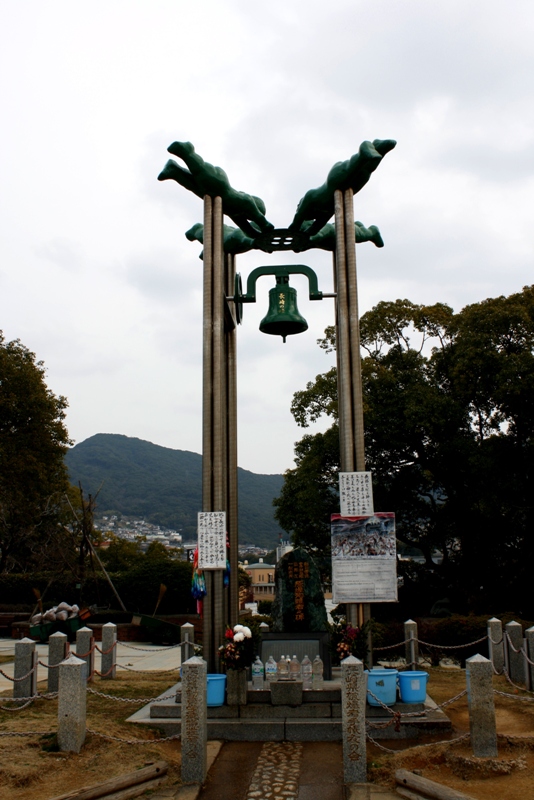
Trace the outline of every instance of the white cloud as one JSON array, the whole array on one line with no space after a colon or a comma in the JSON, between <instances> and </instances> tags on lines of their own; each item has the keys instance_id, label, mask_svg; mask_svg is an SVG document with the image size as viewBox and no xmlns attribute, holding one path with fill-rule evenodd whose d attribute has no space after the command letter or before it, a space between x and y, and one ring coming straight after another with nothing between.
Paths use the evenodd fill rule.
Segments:
<instances>
[{"instance_id":1,"label":"white cloud","mask_svg":"<svg viewBox=\"0 0 534 800\"><path fill-rule=\"evenodd\" d=\"M46 362L51 389L69 397L68 428L77 441L100 431L125 433L172 447L200 451L202 267L199 244L187 242L183 233L202 217L202 202L172 182L157 182L172 140L190 140L208 161L223 166L235 187L264 197L268 218L279 227L288 224L304 191L321 184L333 162L348 158L364 139L396 138L399 142L355 201L356 218L379 226L387 247L379 251L369 244L357 249L361 312L380 300L407 297L416 302L446 301L455 307L516 290L531 282L534 247L531 222L534 188L533 6L525 0L510 0L505 9L495 0L452 0L447 3L335 0L327 6L318 0L273 0L267 5L206 1L192 5L166 0L95 0L89 5L28 0L0 8L0 67L7 78L0 88L4 124L0 151L3 191L0 201L0 313L6 337L19 337ZM292 465L292 444L301 434L288 413L292 393L332 363L314 343L333 318L332 301L309 303L304 282L297 279L300 312L309 320L310 331L287 342L260 334L257 326L267 310L269 280L263 280L256 307L247 307L239 334L240 464L257 472L281 471ZM248 254L237 259L243 275L259 264L305 263L317 270L321 285L331 288L331 256L320 251L303 254Z\"/></svg>"}]
</instances>

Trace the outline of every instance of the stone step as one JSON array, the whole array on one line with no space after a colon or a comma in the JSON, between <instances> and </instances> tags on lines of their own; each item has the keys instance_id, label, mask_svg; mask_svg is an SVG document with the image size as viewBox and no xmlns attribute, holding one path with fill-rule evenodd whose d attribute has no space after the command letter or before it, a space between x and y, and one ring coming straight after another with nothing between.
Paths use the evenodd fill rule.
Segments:
<instances>
[{"instance_id":1,"label":"stone step","mask_svg":"<svg viewBox=\"0 0 534 800\"><path fill-rule=\"evenodd\" d=\"M276 706L268 705L263 702L258 703L250 702L246 705L238 706L230 706L226 705L208 708L208 719L221 719L242 718L246 719L263 718L332 718L339 719L341 715L341 703L319 702L306 702L299 706L280 705ZM182 703L168 702L154 703L150 705L150 718L155 719L180 719L182 714ZM412 704L398 703L391 707L391 711L403 714L424 712L425 707L424 703ZM367 718L386 719L392 716L390 712L385 709L367 705L366 714Z\"/></svg>"},{"instance_id":2,"label":"stone step","mask_svg":"<svg viewBox=\"0 0 534 800\"><path fill-rule=\"evenodd\" d=\"M267 719L223 718L210 718L207 722L207 734L209 740L245 741L342 741L342 726L341 719L279 717ZM396 732L394 724L376 729L370 728L369 733L373 739L417 739L422 736L435 735L445 738L452 734L452 727L449 719L441 712L434 712L425 718L409 718L401 721L400 730ZM149 718L142 722L158 729L165 736L181 734L181 720L176 718Z\"/></svg>"}]
</instances>

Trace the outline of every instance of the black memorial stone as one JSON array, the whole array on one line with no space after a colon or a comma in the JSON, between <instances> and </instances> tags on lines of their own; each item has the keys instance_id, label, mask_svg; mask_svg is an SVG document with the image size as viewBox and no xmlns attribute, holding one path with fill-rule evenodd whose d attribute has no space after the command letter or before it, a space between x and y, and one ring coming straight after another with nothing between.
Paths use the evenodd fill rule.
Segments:
<instances>
[{"instance_id":1,"label":"black memorial stone","mask_svg":"<svg viewBox=\"0 0 534 800\"><path fill-rule=\"evenodd\" d=\"M311 556L302 548L296 548L283 556L277 564L275 574L275 597L272 610L273 623L272 628L273 632L300 632L327 631L327 617L319 571Z\"/></svg>"}]
</instances>

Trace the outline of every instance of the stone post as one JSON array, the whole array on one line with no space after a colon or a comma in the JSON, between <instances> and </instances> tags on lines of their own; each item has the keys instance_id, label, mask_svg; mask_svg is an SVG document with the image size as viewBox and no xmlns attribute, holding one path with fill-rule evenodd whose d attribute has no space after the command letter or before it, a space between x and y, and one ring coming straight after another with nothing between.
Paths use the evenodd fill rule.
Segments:
<instances>
[{"instance_id":1,"label":"stone post","mask_svg":"<svg viewBox=\"0 0 534 800\"><path fill-rule=\"evenodd\" d=\"M525 647L527 655L531 662L534 662L534 625L525 631L525 641L526 645ZM528 687L530 691L534 691L534 665L527 662L525 671L529 679L529 683Z\"/></svg>"},{"instance_id":2,"label":"stone post","mask_svg":"<svg viewBox=\"0 0 534 800\"><path fill-rule=\"evenodd\" d=\"M183 783L193 783L202 784L206 778L207 770L207 662L198 657L192 657L182 664L182 686L181 751L182 755L181 778Z\"/></svg>"},{"instance_id":3,"label":"stone post","mask_svg":"<svg viewBox=\"0 0 534 800\"><path fill-rule=\"evenodd\" d=\"M58 692L59 684L59 665L64 659L68 657L68 638L65 633L57 632L49 636L48 667L48 692L53 693Z\"/></svg>"},{"instance_id":4,"label":"stone post","mask_svg":"<svg viewBox=\"0 0 534 800\"><path fill-rule=\"evenodd\" d=\"M502 674L504 666L504 648L502 624L501 620L494 617L488 620L487 626L488 644L489 655L496 673Z\"/></svg>"},{"instance_id":5,"label":"stone post","mask_svg":"<svg viewBox=\"0 0 534 800\"><path fill-rule=\"evenodd\" d=\"M194 656L194 625L190 623L186 623L181 626L181 640L182 644L181 651L181 663L183 663Z\"/></svg>"},{"instance_id":6,"label":"stone post","mask_svg":"<svg viewBox=\"0 0 534 800\"><path fill-rule=\"evenodd\" d=\"M102 679L113 679L116 677L117 627L114 623L108 622L102 626L102 637L101 648L102 652L101 659L101 668L100 670Z\"/></svg>"},{"instance_id":7,"label":"stone post","mask_svg":"<svg viewBox=\"0 0 534 800\"><path fill-rule=\"evenodd\" d=\"M259 627L261 635L262 634L270 633L269 632L270 629L268 624L264 622L262 622Z\"/></svg>"},{"instance_id":8,"label":"stone post","mask_svg":"<svg viewBox=\"0 0 534 800\"><path fill-rule=\"evenodd\" d=\"M87 662L72 655L59 665L58 735L58 744L61 752L74 752L79 753L85 740L86 732L86 700Z\"/></svg>"},{"instance_id":9,"label":"stone post","mask_svg":"<svg viewBox=\"0 0 534 800\"><path fill-rule=\"evenodd\" d=\"M418 646L418 627L416 622L410 619L404 623L405 645L405 651L406 663L412 671L417 669L419 657Z\"/></svg>"},{"instance_id":10,"label":"stone post","mask_svg":"<svg viewBox=\"0 0 534 800\"><path fill-rule=\"evenodd\" d=\"M525 661L522 653L514 650L519 651L523 645L523 636L521 623L512 621L506 624L505 629L508 639L507 643L508 651L509 676L513 682L525 683Z\"/></svg>"},{"instance_id":11,"label":"stone post","mask_svg":"<svg viewBox=\"0 0 534 800\"><path fill-rule=\"evenodd\" d=\"M94 639L92 630L87 627L83 627L78 630L76 634L76 657L86 662L87 665L86 680L92 682L94 674Z\"/></svg>"},{"instance_id":12,"label":"stone post","mask_svg":"<svg viewBox=\"0 0 534 800\"><path fill-rule=\"evenodd\" d=\"M16 680L13 685L13 697L34 697L37 693L37 653L34 641L26 637L15 642L15 652L14 675L15 680L27 676L23 680Z\"/></svg>"},{"instance_id":13,"label":"stone post","mask_svg":"<svg viewBox=\"0 0 534 800\"><path fill-rule=\"evenodd\" d=\"M365 783L367 779L366 764L366 734L365 723L366 701L366 683L363 663L352 655L341 662L342 684L342 726L344 783Z\"/></svg>"},{"instance_id":14,"label":"stone post","mask_svg":"<svg viewBox=\"0 0 534 800\"><path fill-rule=\"evenodd\" d=\"M492 686L493 670L491 662L481 655L478 654L466 660L466 677L468 698L471 742L474 756L484 758L498 756L493 684Z\"/></svg>"}]
</instances>

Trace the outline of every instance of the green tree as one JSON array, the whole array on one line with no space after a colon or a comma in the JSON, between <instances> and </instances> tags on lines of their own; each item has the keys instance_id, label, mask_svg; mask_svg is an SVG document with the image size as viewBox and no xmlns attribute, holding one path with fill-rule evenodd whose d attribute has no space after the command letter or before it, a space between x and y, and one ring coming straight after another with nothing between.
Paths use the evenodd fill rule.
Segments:
<instances>
[{"instance_id":1,"label":"green tree","mask_svg":"<svg viewBox=\"0 0 534 800\"><path fill-rule=\"evenodd\" d=\"M64 421L67 402L63 396L56 397L46 386L44 366L29 349L18 340L7 342L0 331L0 572L32 570L39 563L51 540L58 537L57 522L63 495L69 485L63 459L70 443Z\"/></svg>"},{"instance_id":2,"label":"green tree","mask_svg":"<svg viewBox=\"0 0 534 800\"><path fill-rule=\"evenodd\" d=\"M111 533L109 546L105 549L99 550L99 555L107 570L111 572L115 572L124 571L139 565L145 557L139 541L128 540Z\"/></svg>"},{"instance_id":3,"label":"green tree","mask_svg":"<svg viewBox=\"0 0 534 800\"><path fill-rule=\"evenodd\" d=\"M534 408L534 287L527 287L520 293L473 304L455 315L447 305L419 306L405 300L380 303L361 319L362 349L367 353L362 363L367 468L373 471L375 507L396 512L399 538L423 551L427 566L409 569L407 583L417 591L430 590L436 600L448 593L467 608L496 601L523 611L530 604L525 569L534 548L529 530L532 507ZM326 413L334 424L325 434L306 435L296 446L296 467L286 473L282 492L275 502L277 519L296 541L323 553L328 550L330 513L337 508L337 390L335 369L331 369L294 396L291 412L303 428ZM329 328L319 345L328 351L335 347L334 331ZM435 565L431 556L437 547L443 555L443 564Z\"/></svg>"}]
</instances>

